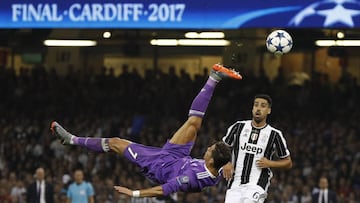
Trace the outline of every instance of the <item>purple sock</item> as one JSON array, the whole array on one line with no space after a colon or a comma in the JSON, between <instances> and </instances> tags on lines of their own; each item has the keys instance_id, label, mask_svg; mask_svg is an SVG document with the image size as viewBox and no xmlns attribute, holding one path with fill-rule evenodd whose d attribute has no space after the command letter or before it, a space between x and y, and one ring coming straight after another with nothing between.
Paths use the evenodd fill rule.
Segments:
<instances>
[{"instance_id":1,"label":"purple sock","mask_svg":"<svg viewBox=\"0 0 360 203\"><path fill-rule=\"evenodd\" d=\"M190 106L189 116L194 116L203 117L207 108L214 91L215 88L218 82L219 81L217 81L211 77L209 77L209 78L204 86L195 98L192 103L191 108Z\"/></svg>"},{"instance_id":2,"label":"purple sock","mask_svg":"<svg viewBox=\"0 0 360 203\"><path fill-rule=\"evenodd\" d=\"M108 138L100 138L78 137L74 136L72 140L74 145L77 145L82 146L90 150L97 152L108 152L110 149L108 143Z\"/></svg>"}]
</instances>

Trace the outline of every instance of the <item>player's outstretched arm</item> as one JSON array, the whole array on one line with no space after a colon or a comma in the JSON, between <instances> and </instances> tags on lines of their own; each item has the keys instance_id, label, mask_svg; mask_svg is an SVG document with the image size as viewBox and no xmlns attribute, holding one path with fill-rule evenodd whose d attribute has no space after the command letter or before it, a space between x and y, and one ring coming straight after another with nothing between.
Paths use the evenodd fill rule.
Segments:
<instances>
[{"instance_id":1,"label":"player's outstretched arm","mask_svg":"<svg viewBox=\"0 0 360 203\"><path fill-rule=\"evenodd\" d=\"M156 186L151 188L139 190L131 190L128 188L120 186L114 186L114 188L117 192L125 194L132 197L151 197L160 196L164 194L163 191L162 186Z\"/></svg>"}]
</instances>

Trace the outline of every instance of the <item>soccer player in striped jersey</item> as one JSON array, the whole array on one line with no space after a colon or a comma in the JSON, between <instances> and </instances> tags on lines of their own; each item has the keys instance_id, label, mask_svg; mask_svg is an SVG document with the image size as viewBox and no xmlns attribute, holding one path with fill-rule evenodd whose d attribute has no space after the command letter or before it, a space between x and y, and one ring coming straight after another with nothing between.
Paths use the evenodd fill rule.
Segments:
<instances>
[{"instance_id":1,"label":"soccer player in striped jersey","mask_svg":"<svg viewBox=\"0 0 360 203\"><path fill-rule=\"evenodd\" d=\"M237 121L227 129L226 135L223 137L223 141L232 147L232 162L223 167L223 175L228 181L228 188L226 192L225 203L260 203L264 202L267 196L267 191L270 184L270 180L273 176L271 168L280 168L289 169L293 166L289 151L287 147L286 141L281 131L271 126L267 122L267 117L271 112L272 100L270 96L263 94L255 96L252 109L252 120ZM278 159L273 158L276 152Z\"/></svg>"},{"instance_id":2,"label":"soccer player in striped jersey","mask_svg":"<svg viewBox=\"0 0 360 203\"><path fill-rule=\"evenodd\" d=\"M210 146L205 153L202 159L195 159L189 156L197 136L197 133L201 126L202 120L216 86L222 79L228 77L236 79L241 79L241 75L235 71L226 68L216 63L205 85L194 99L189 111L189 116L187 120L175 133L169 141L161 148L146 146L123 139L119 138L87 138L75 136L68 132L56 122L52 122L51 127L52 133L61 140L63 144L78 145L97 152L114 152L122 155L131 162L140 167L144 175L151 180L158 183L160 185L148 189L134 190L120 186L115 186L115 190L130 196L137 197L145 197L167 195L178 191L189 192L200 192L204 187L212 186L218 183L222 176L220 169L231 160L231 150L225 142L220 141Z\"/></svg>"}]
</instances>

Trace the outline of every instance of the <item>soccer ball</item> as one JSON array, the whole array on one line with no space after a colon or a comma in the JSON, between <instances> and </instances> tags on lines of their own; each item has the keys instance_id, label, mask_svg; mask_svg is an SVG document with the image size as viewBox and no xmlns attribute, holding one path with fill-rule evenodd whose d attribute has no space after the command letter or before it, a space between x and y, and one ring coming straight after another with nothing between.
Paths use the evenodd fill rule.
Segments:
<instances>
[{"instance_id":1,"label":"soccer ball","mask_svg":"<svg viewBox=\"0 0 360 203\"><path fill-rule=\"evenodd\" d=\"M267 49L272 53L279 55L282 55L288 53L291 49L293 45L293 41L292 38L289 33L283 30L276 30L272 32L267 36L266 43Z\"/></svg>"}]
</instances>

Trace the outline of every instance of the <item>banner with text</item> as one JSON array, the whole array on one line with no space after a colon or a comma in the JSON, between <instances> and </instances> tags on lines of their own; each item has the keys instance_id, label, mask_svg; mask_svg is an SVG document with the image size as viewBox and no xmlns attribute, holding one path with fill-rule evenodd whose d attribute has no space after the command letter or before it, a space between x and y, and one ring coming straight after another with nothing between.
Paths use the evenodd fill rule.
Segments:
<instances>
[{"instance_id":1,"label":"banner with text","mask_svg":"<svg viewBox=\"0 0 360 203\"><path fill-rule=\"evenodd\" d=\"M51 1L37 0L27 1L21 0L0 1L0 28L128 28L151 29L226 29L280 27L297 28L349 28L360 27L360 0L299 0L295 1L283 0L253 0L249 1L229 0L180 0L176 1L146 0L139 1L135 0L130 1L122 0L108 1L80 0L76 1L68 0L64 1L56 0Z\"/></svg>"}]
</instances>

